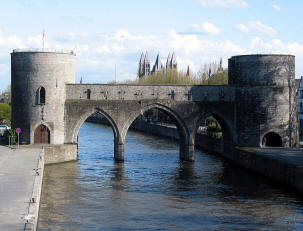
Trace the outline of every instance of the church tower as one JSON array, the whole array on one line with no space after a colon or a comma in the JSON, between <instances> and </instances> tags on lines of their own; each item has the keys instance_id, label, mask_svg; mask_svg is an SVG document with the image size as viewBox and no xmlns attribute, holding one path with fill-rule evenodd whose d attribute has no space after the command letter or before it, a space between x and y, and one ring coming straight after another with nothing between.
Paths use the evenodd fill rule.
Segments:
<instances>
[{"instance_id":1,"label":"church tower","mask_svg":"<svg viewBox=\"0 0 303 231\"><path fill-rule=\"evenodd\" d=\"M142 51L141 57L139 63L139 69L138 74L140 78L146 75L150 75L150 63L147 51L144 57L144 55Z\"/></svg>"},{"instance_id":2,"label":"church tower","mask_svg":"<svg viewBox=\"0 0 303 231\"><path fill-rule=\"evenodd\" d=\"M154 65L151 73L152 74L163 71L163 66L160 59L159 54L158 54Z\"/></svg>"},{"instance_id":3,"label":"church tower","mask_svg":"<svg viewBox=\"0 0 303 231\"><path fill-rule=\"evenodd\" d=\"M171 53L169 53L166 64L166 69L172 69L177 70L177 63L175 54L174 51L171 55Z\"/></svg>"}]
</instances>

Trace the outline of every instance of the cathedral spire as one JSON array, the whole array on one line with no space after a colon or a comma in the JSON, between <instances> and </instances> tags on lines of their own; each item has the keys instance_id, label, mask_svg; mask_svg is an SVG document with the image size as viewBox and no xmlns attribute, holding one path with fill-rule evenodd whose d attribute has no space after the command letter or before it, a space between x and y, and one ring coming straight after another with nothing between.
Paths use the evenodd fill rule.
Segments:
<instances>
[{"instance_id":1,"label":"cathedral spire","mask_svg":"<svg viewBox=\"0 0 303 231\"><path fill-rule=\"evenodd\" d=\"M157 55L155 63L152 70L152 74L163 70L163 66L160 59L159 54L158 52L158 55Z\"/></svg>"},{"instance_id":2,"label":"cathedral spire","mask_svg":"<svg viewBox=\"0 0 303 231\"><path fill-rule=\"evenodd\" d=\"M169 68L170 68L171 58L171 53L169 52L166 63L166 69Z\"/></svg>"}]
</instances>

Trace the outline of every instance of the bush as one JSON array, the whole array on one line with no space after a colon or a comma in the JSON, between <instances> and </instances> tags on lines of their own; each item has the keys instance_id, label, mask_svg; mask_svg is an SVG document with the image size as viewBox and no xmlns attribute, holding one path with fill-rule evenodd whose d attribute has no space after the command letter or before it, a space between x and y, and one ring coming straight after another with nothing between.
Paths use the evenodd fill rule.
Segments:
<instances>
[{"instance_id":1,"label":"bush","mask_svg":"<svg viewBox=\"0 0 303 231\"><path fill-rule=\"evenodd\" d=\"M4 132L4 137L7 144L9 144L9 136L13 137L12 138L12 144L16 144L17 138L17 134L15 130L13 129L9 129Z\"/></svg>"},{"instance_id":2,"label":"bush","mask_svg":"<svg viewBox=\"0 0 303 231\"><path fill-rule=\"evenodd\" d=\"M220 126L219 125L215 123L212 123L208 125L207 128L207 134L212 137L217 138L221 138L222 134L222 130Z\"/></svg>"},{"instance_id":3,"label":"bush","mask_svg":"<svg viewBox=\"0 0 303 231\"><path fill-rule=\"evenodd\" d=\"M228 70L225 70L221 72L217 72L213 74L208 78L206 74L204 72L204 77L199 75L200 74L196 75L192 73L191 74L190 76L186 76L186 73L182 72L179 72L175 70L168 69L165 74L162 72L158 72L151 75L144 76L140 78L139 77L135 80L126 80L120 83L129 84L159 84L182 85L227 85L228 83ZM110 82L114 84L120 84L117 82Z\"/></svg>"}]
</instances>

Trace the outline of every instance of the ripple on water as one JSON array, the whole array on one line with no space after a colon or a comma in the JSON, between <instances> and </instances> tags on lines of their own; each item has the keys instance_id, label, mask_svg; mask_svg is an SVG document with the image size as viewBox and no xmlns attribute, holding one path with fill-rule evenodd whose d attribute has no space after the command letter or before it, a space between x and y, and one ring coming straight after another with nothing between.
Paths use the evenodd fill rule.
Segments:
<instances>
[{"instance_id":1,"label":"ripple on water","mask_svg":"<svg viewBox=\"0 0 303 231\"><path fill-rule=\"evenodd\" d=\"M169 140L130 131L127 135L125 147L125 163L114 163L113 158L113 133L109 127L87 123L84 123L80 130L79 137L79 158L78 162L46 166L45 171L39 221L39 230L209 230L303 230L303 205L302 200L262 178L226 162L219 157L195 150L195 163L179 162L178 145Z\"/></svg>"}]
</instances>

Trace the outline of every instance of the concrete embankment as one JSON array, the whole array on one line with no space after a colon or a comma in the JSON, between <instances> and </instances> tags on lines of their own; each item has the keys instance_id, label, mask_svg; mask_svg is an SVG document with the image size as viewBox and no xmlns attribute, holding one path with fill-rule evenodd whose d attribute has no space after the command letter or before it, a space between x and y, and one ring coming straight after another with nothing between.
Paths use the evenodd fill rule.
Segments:
<instances>
[{"instance_id":1,"label":"concrete embankment","mask_svg":"<svg viewBox=\"0 0 303 231\"><path fill-rule=\"evenodd\" d=\"M4 146L0 146L0 195L1 199L0 204L0 230L12 231L21 230L36 230L38 218L40 199L42 184L44 166L43 151L41 148L35 147L35 148L22 146L18 149L12 149Z\"/></svg>"},{"instance_id":2,"label":"concrete embankment","mask_svg":"<svg viewBox=\"0 0 303 231\"><path fill-rule=\"evenodd\" d=\"M197 134L195 142L196 148L198 148L212 152L218 153L236 164L263 175L281 184L295 188L303 194L303 156L301 148L260 148L238 147L229 147L223 143L220 139L215 139L203 134ZM171 126L164 126L166 125L148 123L141 120L137 120L132 124L131 129L155 135L174 139L178 140L179 137L177 129ZM103 120L94 119L89 122L102 123L107 123Z\"/></svg>"}]
</instances>

